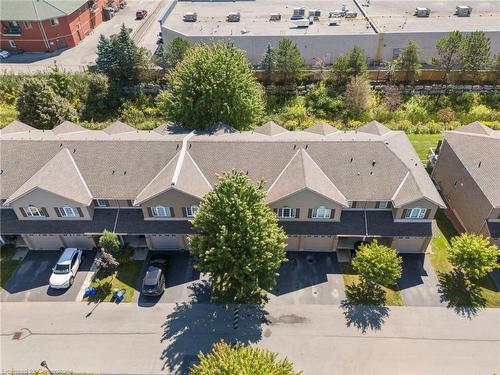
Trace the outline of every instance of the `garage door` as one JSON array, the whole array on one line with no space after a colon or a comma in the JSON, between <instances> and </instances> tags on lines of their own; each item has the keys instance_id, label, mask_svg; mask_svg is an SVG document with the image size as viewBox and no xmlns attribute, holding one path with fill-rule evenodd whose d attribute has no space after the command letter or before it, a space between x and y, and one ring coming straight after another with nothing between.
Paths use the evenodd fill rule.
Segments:
<instances>
[{"instance_id":1,"label":"garage door","mask_svg":"<svg viewBox=\"0 0 500 375\"><path fill-rule=\"evenodd\" d=\"M391 247L397 250L402 253L421 253L426 250L422 248L426 239L424 238L394 238Z\"/></svg>"},{"instance_id":2,"label":"garage door","mask_svg":"<svg viewBox=\"0 0 500 375\"><path fill-rule=\"evenodd\" d=\"M81 249L85 250L89 250L93 248L95 246L92 239L86 236L77 235L71 236L73 235L64 235L62 236L63 242L64 242L66 247L72 247Z\"/></svg>"},{"instance_id":3,"label":"garage door","mask_svg":"<svg viewBox=\"0 0 500 375\"><path fill-rule=\"evenodd\" d=\"M331 251L333 247L333 236L305 236L303 239L303 247L305 251Z\"/></svg>"},{"instance_id":4,"label":"garage door","mask_svg":"<svg viewBox=\"0 0 500 375\"><path fill-rule=\"evenodd\" d=\"M35 250L58 250L65 245L62 242L59 235L31 235L27 236L28 242L31 246L30 249Z\"/></svg>"},{"instance_id":5,"label":"garage door","mask_svg":"<svg viewBox=\"0 0 500 375\"><path fill-rule=\"evenodd\" d=\"M299 237L297 236L291 236L287 238L286 242L286 246L285 250L288 251L296 251L298 250L299 242Z\"/></svg>"},{"instance_id":6,"label":"garage door","mask_svg":"<svg viewBox=\"0 0 500 375\"><path fill-rule=\"evenodd\" d=\"M150 237L152 249L157 250L178 250L180 249L179 240L178 236L176 235L150 235Z\"/></svg>"}]
</instances>

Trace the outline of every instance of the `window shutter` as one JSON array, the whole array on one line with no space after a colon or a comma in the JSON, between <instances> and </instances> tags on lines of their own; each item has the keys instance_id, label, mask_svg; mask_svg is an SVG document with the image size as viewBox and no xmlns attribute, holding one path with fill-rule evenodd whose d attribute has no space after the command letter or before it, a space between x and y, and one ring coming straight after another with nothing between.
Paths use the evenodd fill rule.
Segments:
<instances>
[{"instance_id":1,"label":"window shutter","mask_svg":"<svg viewBox=\"0 0 500 375\"><path fill-rule=\"evenodd\" d=\"M104 200L106 208L107 207L111 206L110 205L109 200Z\"/></svg>"},{"instance_id":2,"label":"window shutter","mask_svg":"<svg viewBox=\"0 0 500 375\"><path fill-rule=\"evenodd\" d=\"M62 216L59 208L58 207L54 207L54 209L56 213L57 217L61 217Z\"/></svg>"},{"instance_id":3,"label":"window shutter","mask_svg":"<svg viewBox=\"0 0 500 375\"><path fill-rule=\"evenodd\" d=\"M23 217L27 217L27 215L25 209L22 207L19 208L19 209Z\"/></svg>"},{"instance_id":4,"label":"window shutter","mask_svg":"<svg viewBox=\"0 0 500 375\"><path fill-rule=\"evenodd\" d=\"M301 209L297 208L295 210L295 218L299 218L300 216L300 210Z\"/></svg>"},{"instance_id":5,"label":"window shutter","mask_svg":"<svg viewBox=\"0 0 500 375\"><path fill-rule=\"evenodd\" d=\"M402 218L407 218L407 215L410 210L408 209L404 209L402 214Z\"/></svg>"},{"instance_id":6,"label":"window shutter","mask_svg":"<svg viewBox=\"0 0 500 375\"><path fill-rule=\"evenodd\" d=\"M170 212L170 216L173 217L175 217L174 209L173 207L169 207Z\"/></svg>"},{"instance_id":7,"label":"window shutter","mask_svg":"<svg viewBox=\"0 0 500 375\"><path fill-rule=\"evenodd\" d=\"M49 217L48 213L45 207L42 207L41 209L43 213L43 214L45 217Z\"/></svg>"},{"instance_id":8,"label":"window shutter","mask_svg":"<svg viewBox=\"0 0 500 375\"><path fill-rule=\"evenodd\" d=\"M330 214L330 219L334 219L335 215L335 209L331 209Z\"/></svg>"},{"instance_id":9,"label":"window shutter","mask_svg":"<svg viewBox=\"0 0 500 375\"><path fill-rule=\"evenodd\" d=\"M380 201L376 201L375 209L376 208L380 208Z\"/></svg>"},{"instance_id":10,"label":"window shutter","mask_svg":"<svg viewBox=\"0 0 500 375\"><path fill-rule=\"evenodd\" d=\"M187 217L187 214L186 207L182 207L182 215L183 217Z\"/></svg>"},{"instance_id":11,"label":"window shutter","mask_svg":"<svg viewBox=\"0 0 500 375\"><path fill-rule=\"evenodd\" d=\"M312 212L313 210L312 209L308 209L308 218L312 218Z\"/></svg>"},{"instance_id":12,"label":"window shutter","mask_svg":"<svg viewBox=\"0 0 500 375\"><path fill-rule=\"evenodd\" d=\"M392 208L392 201L388 201L387 208Z\"/></svg>"},{"instance_id":13,"label":"window shutter","mask_svg":"<svg viewBox=\"0 0 500 375\"><path fill-rule=\"evenodd\" d=\"M147 211L149 216L150 217L154 216L152 215L152 211L151 207L147 207Z\"/></svg>"},{"instance_id":14,"label":"window shutter","mask_svg":"<svg viewBox=\"0 0 500 375\"><path fill-rule=\"evenodd\" d=\"M77 210L80 217L83 217L84 216L82 211L80 207L77 207Z\"/></svg>"},{"instance_id":15,"label":"window shutter","mask_svg":"<svg viewBox=\"0 0 500 375\"><path fill-rule=\"evenodd\" d=\"M273 212L277 214L278 213L278 209L276 207L275 209L274 207Z\"/></svg>"},{"instance_id":16,"label":"window shutter","mask_svg":"<svg viewBox=\"0 0 500 375\"><path fill-rule=\"evenodd\" d=\"M424 218L427 219L428 219L430 215L430 211L431 211L430 209L426 209L426 212Z\"/></svg>"},{"instance_id":17,"label":"window shutter","mask_svg":"<svg viewBox=\"0 0 500 375\"><path fill-rule=\"evenodd\" d=\"M133 207L133 200L127 200L128 207Z\"/></svg>"},{"instance_id":18,"label":"window shutter","mask_svg":"<svg viewBox=\"0 0 500 375\"><path fill-rule=\"evenodd\" d=\"M96 207L98 207L97 199L93 199L93 205Z\"/></svg>"}]
</instances>

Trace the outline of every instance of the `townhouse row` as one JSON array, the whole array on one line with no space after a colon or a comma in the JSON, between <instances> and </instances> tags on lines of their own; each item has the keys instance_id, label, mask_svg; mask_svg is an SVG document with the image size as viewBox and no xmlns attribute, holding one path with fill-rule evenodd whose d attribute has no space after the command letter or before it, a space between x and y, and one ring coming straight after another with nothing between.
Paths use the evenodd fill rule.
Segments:
<instances>
[{"instance_id":1,"label":"townhouse row","mask_svg":"<svg viewBox=\"0 0 500 375\"><path fill-rule=\"evenodd\" d=\"M87 249L95 247L99 236L106 229L116 232L123 242L153 250L173 250L188 249L187 236L193 232L190 221L199 208L202 198L217 182L217 175L233 169L244 171L252 181L265 180L266 201L277 216L288 237L286 249L290 251L331 251L353 249L359 241L377 240L402 252L425 252L436 230L434 217L438 208L444 208L445 204L404 132L390 130L374 121L353 131L340 131L326 124L318 124L303 131L289 131L273 123L268 123L252 131L239 132L223 124L218 124L206 131L192 131L170 124L163 125L152 131L139 131L119 121L102 130L88 130L67 121L49 131L38 130L16 121L0 131L1 157L0 190L2 202L0 232L3 241L15 241L32 249L58 249L62 247L77 247Z\"/></svg>"}]
</instances>

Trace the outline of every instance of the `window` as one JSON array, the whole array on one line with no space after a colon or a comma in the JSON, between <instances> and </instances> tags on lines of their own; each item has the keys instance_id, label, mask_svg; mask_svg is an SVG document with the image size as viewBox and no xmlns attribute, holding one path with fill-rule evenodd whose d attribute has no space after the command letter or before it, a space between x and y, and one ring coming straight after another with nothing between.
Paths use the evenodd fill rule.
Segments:
<instances>
[{"instance_id":1,"label":"window","mask_svg":"<svg viewBox=\"0 0 500 375\"><path fill-rule=\"evenodd\" d=\"M197 206L189 206L191 207L186 207L186 216L189 217L194 217L194 215L199 209L199 207Z\"/></svg>"},{"instance_id":2,"label":"window","mask_svg":"<svg viewBox=\"0 0 500 375\"><path fill-rule=\"evenodd\" d=\"M383 209L385 209L389 207L389 201L379 201L378 204L378 208Z\"/></svg>"},{"instance_id":3,"label":"window","mask_svg":"<svg viewBox=\"0 0 500 375\"><path fill-rule=\"evenodd\" d=\"M107 207L107 201L103 199L97 199L96 202L97 202L97 206L100 207Z\"/></svg>"},{"instance_id":4,"label":"window","mask_svg":"<svg viewBox=\"0 0 500 375\"><path fill-rule=\"evenodd\" d=\"M407 209L406 211L405 218L414 219L420 219L424 218L426 213L427 209L423 208L414 208L410 209Z\"/></svg>"},{"instance_id":5,"label":"window","mask_svg":"<svg viewBox=\"0 0 500 375\"><path fill-rule=\"evenodd\" d=\"M75 217L79 216L77 210L72 207L68 206L65 206L59 209L62 217Z\"/></svg>"},{"instance_id":6,"label":"window","mask_svg":"<svg viewBox=\"0 0 500 375\"><path fill-rule=\"evenodd\" d=\"M50 21L52 26L56 26L59 25L59 20L56 18L52 18Z\"/></svg>"},{"instance_id":7,"label":"window","mask_svg":"<svg viewBox=\"0 0 500 375\"><path fill-rule=\"evenodd\" d=\"M152 215L155 217L170 217L170 208L168 207L161 206L157 206L152 208Z\"/></svg>"},{"instance_id":8,"label":"window","mask_svg":"<svg viewBox=\"0 0 500 375\"><path fill-rule=\"evenodd\" d=\"M283 208L279 208L277 212L279 218L295 218L295 210L294 208L284 207Z\"/></svg>"},{"instance_id":9,"label":"window","mask_svg":"<svg viewBox=\"0 0 500 375\"><path fill-rule=\"evenodd\" d=\"M13 40L9 40L9 44L11 48L17 48L16 42Z\"/></svg>"},{"instance_id":10,"label":"window","mask_svg":"<svg viewBox=\"0 0 500 375\"><path fill-rule=\"evenodd\" d=\"M26 21L25 20L24 25L26 28L27 29L32 29L32 23L28 21Z\"/></svg>"},{"instance_id":11,"label":"window","mask_svg":"<svg viewBox=\"0 0 500 375\"><path fill-rule=\"evenodd\" d=\"M318 207L320 208L316 208L312 210L312 218L330 218L331 216L331 209L326 208L322 206Z\"/></svg>"},{"instance_id":12,"label":"window","mask_svg":"<svg viewBox=\"0 0 500 375\"><path fill-rule=\"evenodd\" d=\"M45 215L43 211L38 208L34 206L28 206L28 207L24 209L26 213L26 216L31 217L44 217Z\"/></svg>"}]
</instances>

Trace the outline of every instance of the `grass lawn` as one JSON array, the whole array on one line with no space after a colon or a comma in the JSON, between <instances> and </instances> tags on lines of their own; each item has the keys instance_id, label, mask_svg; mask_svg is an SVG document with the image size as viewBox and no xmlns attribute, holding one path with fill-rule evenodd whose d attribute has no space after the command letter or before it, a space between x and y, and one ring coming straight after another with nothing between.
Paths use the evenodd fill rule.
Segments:
<instances>
[{"instance_id":1,"label":"grass lawn","mask_svg":"<svg viewBox=\"0 0 500 375\"><path fill-rule=\"evenodd\" d=\"M386 301L386 305L393 306L403 306L404 304L401 294L397 285L392 287L388 288L384 286L380 286L385 293ZM351 264L345 263L340 263L344 284L346 286L353 284L358 284L360 280L359 274L358 276L353 269Z\"/></svg>"},{"instance_id":2,"label":"grass lawn","mask_svg":"<svg viewBox=\"0 0 500 375\"><path fill-rule=\"evenodd\" d=\"M20 263L20 260L15 260L11 259L15 252L15 247L7 250L3 249L0 254L0 294L4 289L5 285Z\"/></svg>"},{"instance_id":3,"label":"grass lawn","mask_svg":"<svg viewBox=\"0 0 500 375\"><path fill-rule=\"evenodd\" d=\"M432 248L433 252L430 257L432 266L442 281L447 279L451 282L450 272L453 268L447 258L447 251L450 239L458 233L446 216L442 210L438 210L436 216L436 220L439 230L439 236L432 239ZM500 292L489 275L474 283L473 286L484 300L484 307L500 307ZM458 287L446 289L449 295L449 300L458 301L471 301L470 296L466 295L466 291Z\"/></svg>"},{"instance_id":4,"label":"grass lawn","mask_svg":"<svg viewBox=\"0 0 500 375\"><path fill-rule=\"evenodd\" d=\"M14 104L8 104L4 102L0 102L0 128L2 128L18 118L18 113Z\"/></svg>"},{"instance_id":5,"label":"grass lawn","mask_svg":"<svg viewBox=\"0 0 500 375\"><path fill-rule=\"evenodd\" d=\"M97 295L95 296L83 298L85 301L100 302L98 301L107 302L113 301L113 289L125 289L126 291L125 296L122 302L129 302L132 300L143 265L143 261L131 261L127 263L120 265L114 274L103 278L100 271L97 272L90 286L97 288Z\"/></svg>"},{"instance_id":6,"label":"grass lawn","mask_svg":"<svg viewBox=\"0 0 500 375\"><path fill-rule=\"evenodd\" d=\"M440 140L444 137L440 134L408 134L408 137L416 151L418 155L421 160L427 160L427 156L429 148L435 148L439 140Z\"/></svg>"}]
</instances>

